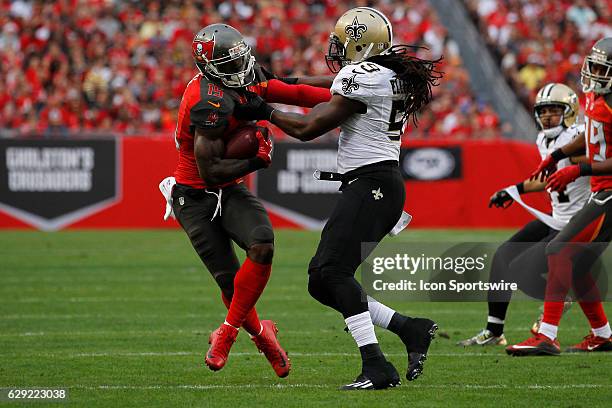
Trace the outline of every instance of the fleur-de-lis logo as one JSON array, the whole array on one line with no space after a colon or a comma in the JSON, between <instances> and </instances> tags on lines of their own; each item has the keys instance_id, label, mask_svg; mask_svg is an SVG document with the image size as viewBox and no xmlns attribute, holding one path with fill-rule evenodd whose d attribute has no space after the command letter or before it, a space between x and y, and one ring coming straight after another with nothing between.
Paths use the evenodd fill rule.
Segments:
<instances>
[{"instance_id":1,"label":"fleur-de-lis logo","mask_svg":"<svg viewBox=\"0 0 612 408\"><path fill-rule=\"evenodd\" d=\"M376 190L372 190L373 197L375 200L379 200L384 197L383 193L380 191L380 187Z\"/></svg>"},{"instance_id":2,"label":"fleur-de-lis logo","mask_svg":"<svg viewBox=\"0 0 612 408\"><path fill-rule=\"evenodd\" d=\"M343 93L348 94L352 93L352 91L359 89L359 84L355 83L355 78L357 74L355 74L350 77L342 79L342 89Z\"/></svg>"},{"instance_id":3,"label":"fleur-de-lis logo","mask_svg":"<svg viewBox=\"0 0 612 408\"><path fill-rule=\"evenodd\" d=\"M345 33L352 39L356 41L362 38L363 34L363 33L367 31L367 26L364 24L359 23L359 22L356 15L351 25L347 25L345 28Z\"/></svg>"}]
</instances>

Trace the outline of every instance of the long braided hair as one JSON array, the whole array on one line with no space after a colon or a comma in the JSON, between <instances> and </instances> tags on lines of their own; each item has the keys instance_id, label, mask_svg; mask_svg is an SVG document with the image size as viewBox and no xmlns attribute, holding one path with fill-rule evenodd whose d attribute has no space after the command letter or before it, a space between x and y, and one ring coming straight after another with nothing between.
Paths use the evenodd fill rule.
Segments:
<instances>
[{"instance_id":1,"label":"long braided hair","mask_svg":"<svg viewBox=\"0 0 612 408\"><path fill-rule=\"evenodd\" d=\"M392 70L396 73L397 78L401 81L405 95L405 110L403 118L404 121L411 117L415 126L418 125L417 113L429 103L432 99L432 87L439 85L439 80L443 77L444 72L438 70L437 64L441 62L443 57L433 60L428 60L419 58L414 55L414 50L423 49L427 49L426 47L403 45L394 45L382 54L370 57L367 60Z\"/></svg>"}]
</instances>

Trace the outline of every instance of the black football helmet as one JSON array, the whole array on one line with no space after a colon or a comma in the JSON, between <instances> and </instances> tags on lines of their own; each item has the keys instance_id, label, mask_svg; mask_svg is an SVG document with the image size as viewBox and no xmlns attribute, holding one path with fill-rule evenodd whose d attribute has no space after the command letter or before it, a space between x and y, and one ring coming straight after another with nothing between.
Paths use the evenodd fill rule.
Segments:
<instances>
[{"instance_id":1,"label":"black football helmet","mask_svg":"<svg viewBox=\"0 0 612 408\"><path fill-rule=\"evenodd\" d=\"M597 41L592 48L590 54L586 56L581 71L581 83L583 87L583 92L593 92L597 94L606 94L612 91L612 37L607 37Z\"/></svg>"},{"instance_id":2,"label":"black football helmet","mask_svg":"<svg viewBox=\"0 0 612 408\"><path fill-rule=\"evenodd\" d=\"M251 49L239 31L226 24L212 24L200 30L193 39L192 46L193 57L200 72L208 77L220 80L226 87L244 87L250 85L255 79L254 67L255 59L251 54Z\"/></svg>"}]
</instances>

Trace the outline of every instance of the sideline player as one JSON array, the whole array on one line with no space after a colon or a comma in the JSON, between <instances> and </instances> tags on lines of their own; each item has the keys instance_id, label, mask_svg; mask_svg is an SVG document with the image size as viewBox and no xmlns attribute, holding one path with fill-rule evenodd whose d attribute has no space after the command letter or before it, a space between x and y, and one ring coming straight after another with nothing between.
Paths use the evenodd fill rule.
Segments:
<instances>
[{"instance_id":1,"label":"sideline player","mask_svg":"<svg viewBox=\"0 0 612 408\"><path fill-rule=\"evenodd\" d=\"M241 326L250 334L258 349L262 351L279 377L289 375L290 361L276 338L277 328L271 320L260 321L254 306L265 287L271 272L274 236L269 218L264 208L242 183L242 176L269 166L271 161L272 143L264 127L257 133L259 148L256 157L246 160L224 159L225 139L232 131L244 123L233 116L234 107L247 87L270 101L311 107L330 98L329 89L300 85L289 85L275 79L256 84L256 64L250 49L239 32L226 24L214 24L199 30L193 41L193 57L200 72L188 84L181 101L175 137L179 158L175 174L176 184L172 191L172 205L173 213L188 236L194 248L221 289L223 302L229 309L225 322L211 334L205 362L213 370L220 370L226 363L229 351ZM240 266L233 248L232 241L247 252L245 262ZM332 81L314 77L311 81L329 87Z\"/></svg>"},{"instance_id":2,"label":"sideline player","mask_svg":"<svg viewBox=\"0 0 612 408\"><path fill-rule=\"evenodd\" d=\"M545 281L540 275L547 270L545 250L546 244L554 238L559 231L538 219L528 223L497 249L493 259L490 275L490 282L517 281L522 290L529 288L539 296L544 294ZM577 137L582 137L584 126L575 124L579 108L577 94L565 84L550 83L542 87L537 94L534 106L534 114L537 125L540 130L535 141L542 159ZM487 327L474 336L456 344L464 346L479 345L506 345L507 341L503 334L506 314L512 294L511 291L489 293ZM589 177L583 177L569 184L563 192L551 192L552 218L565 225L585 204L589 195ZM515 185L520 194L543 191L546 183L542 181L528 179ZM493 206L506 208L514 201L503 188L491 197L489 207ZM566 158L557 163L557 170L578 162L571 158Z\"/></svg>"},{"instance_id":3,"label":"sideline player","mask_svg":"<svg viewBox=\"0 0 612 408\"><path fill-rule=\"evenodd\" d=\"M306 115L282 112L272 108L259 97L251 95L248 103L237 107L236 114L246 119L266 119L299 140L309 141L340 125L341 130L338 153L338 170L342 175L341 196L322 232L318 249L309 266L309 292L315 299L341 313L360 350L362 361L362 371L355 381L342 387L347 390L381 389L395 386L401 383L397 371L386 359L379 347L372 321L380 319L379 324L399 334L407 348L409 359L407 378L412 381L421 374L426 354L437 327L432 320L405 317L366 296L361 286L354 276L356 270L368 254L362 254L362 242L378 243L394 226L402 213L405 197L404 182L398 167L402 129L406 119L412 116L416 123L416 113L430 102L432 94L431 89L443 75L435 69L437 61L423 60L411 55L412 47L401 45L392 46L392 27L388 19L376 9L359 6L341 15L332 33L326 59L331 72L338 72L333 84L331 101L317 106Z\"/></svg>"},{"instance_id":4,"label":"sideline player","mask_svg":"<svg viewBox=\"0 0 612 408\"><path fill-rule=\"evenodd\" d=\"M573 274L572 260L588 251L599 253L607 247L612 237L612 138L612 36L598 40L585 59L581 72L581 80L586 97L585 113L586 125L584 138L577 138L571 143L555 151L544 159L533 174L534 177L547 175L554 169L555 163L571 155L580 154L586 150L590 162L566 167L556 171L547 179L547 187L555 191L563 191L567 185L580 177L591 176L591 197L586 205L572 218L568 224L547 246L548 274L543 319L537 334L523 342L507 347L507 354L520 356L560 354L560 345L557 339L558 326L562 316L563 300L572 285L579 295L587 291L593 293L596 288L592 282L589 287L579 286L581 279ZM599 297L586 296L580 299L579 303L591 326L591 331L582 342L568 348L567 352L583 352L612 351L612 331Z\"/></svg>"}]
</instances>

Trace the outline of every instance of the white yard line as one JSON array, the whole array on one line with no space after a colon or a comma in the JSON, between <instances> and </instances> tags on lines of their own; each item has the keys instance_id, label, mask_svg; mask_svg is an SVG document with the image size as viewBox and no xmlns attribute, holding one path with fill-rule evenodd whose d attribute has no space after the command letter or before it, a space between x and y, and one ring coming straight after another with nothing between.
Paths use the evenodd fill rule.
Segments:
<instances>
[{"instance_id":1,"label":"white yard line","mask_svg":"<svg viewBox=\"0 0 612 408\"><path fill-rule=\"evenodd\" d=\"M294 388L317 389L322 389L327 388L333 390L337 389L336 385L313 384L297 383L295 384L246 384L226 385L222 384L206 385L202 384L164 385L144 385L140 386L136 385L81 385L63 386L64 388L73 389L102 390L200 390L253 388L254 389L289 389ZM577 384L543 385L536 384L530 385L512 385L496 384L490 385L468 384L416 384L410 386L410 388L453 389L477 389L501 389L514 390L518 389L525 390L551 390L574 389L605 389L612 388L612 384Z\"/></svg>"},{"instance_id":2,"label":"white yard line","mask_svg":"<svg viewBox=\"0 0 612 408\"><path fill-rule=\"evenodd\" d=\"M106 357L162 357L185 356L191 356L200 357L204 355L205 349L201 351L148 352L131 352L127 351L107 352L62 353L29 353L27 357L69 358ZM432 358L439 357L493 357L498 358L506 355L501 353L502 348L491 350L491 353L466 352L446 353L431 353L427 355ZM358 357L358 353L338 352L305 353L301 352L289 352L290 357ZM232 352L231 357L249 357L262 355L257 352ZM386 353L386 356L393 357L405 357L406 353ZM599 357L612 357L612 353L593 353L592 355ZM566 356L580 356L585 357L584 353L565 353Z\"/></svg>"},{"instance_id":3,"label":"white yard line","mask_svg":"<svg viewBox=\"0 0 612 408\"><path fill-rule=\"evenodd\" d=\"M211 329L202 329L198 330L108 330L82 331L39 331L7 333L0 333L0 338L23 337L36 337L53 336L60 337L91 336L95 337L116 336L145 336L168 335L192 335L209 336ZM339 325L337 329L304 330L282 329L282 333L294 335L297 334L305 336L319 335L323 333L345 333ZM450 328L442 327L442 331L451 333L459 331L466 336L470 333L480 331L483 327L463 328ZM563 329L566 334L571 333L581 333L587 330L577 327L569 327ZM506 333L524 333L526 337L529 331L525 328L514 328L505 330ZM292 317L300 315L292 313L282 313L277 316L287 316ZM463 337L453 334L453 339L449 340L454 343ZM194 315L187 316L195 319L200 319L207 316L194 314ZM223 316L223 314L210 314L209 317L214 316ZM82 317L71 317L74 319L78 319ZM445 338L440 341L446 341ZM377 329L381 331L384 329Z\"/></svg>"}]
</instances>

